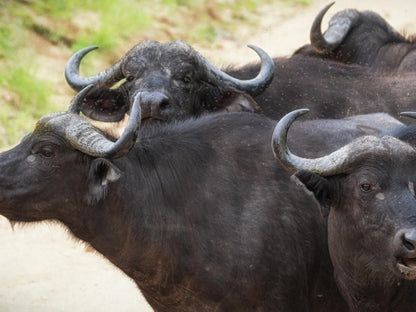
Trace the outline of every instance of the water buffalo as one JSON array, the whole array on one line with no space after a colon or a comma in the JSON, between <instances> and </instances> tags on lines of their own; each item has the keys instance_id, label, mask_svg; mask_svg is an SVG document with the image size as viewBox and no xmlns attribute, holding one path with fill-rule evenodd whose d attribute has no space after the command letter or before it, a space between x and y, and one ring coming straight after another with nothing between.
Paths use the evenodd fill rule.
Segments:
<instances>
[{"instance_id":1,"label":"water buffalo","mask_svg":"<svg viewBox=\"0 0 416 312\"><path fill-rule=\"evenodd\" d=\"M288 174L274 159L270 149L270 143L275 122L259 114L246 113L212 114L180 122L160 124L140 129L141 102L150 98L141 92L136 95L127 127L118 140L110 140L79 114L84 97L91 90L87 88L76 96L68 111L42 117L33 132L25 137L15 148L0 154L0 213L15 223L52 219L62 221L76 237L89 243L135 281L150 305L158 312L169 311L346 311L346 304L336 288L325 240L326 234L325 220L317 209L308 209L314 204L305 192L290 187ZM370 132L378 132L401 123L382 113L345 119L334 130L333 121L311 121L297 128L301 140L293 140L306 149L333 150L333 144ZM309 125L319 130L314 140ZM340 132L330 140L325 130L331 133Z\"/></svg>"},{"instance_id":2,"label":"water buffalo","mask_svg":"<svg viewBox=\"0 0 416 312\"><path fill-rule=\"evenodd\" d=\"M416 223L416 203L414 183L416 176L416 151L414 146L390 136L363 136L334 152L319 158L304 158L292 153L287 146L287 133L293 121L308 110L297 110L283 117L274 131L272 143L274 154L289 172L294 172L297 178L315 197L324 213L328 213L328 246L336 282L351 311L416 311L416 305Z\"/></svg>"},{"instance_id":3,"label":"water buffalo","mask_svg":"<svg viewBox=\"0 0 416 312\"><path fill-rule=\"evenodd\" d=\"M80 63L85 55L96 48L95 46L82 49L73 55L68 62L65 71L66 78L69 84L73 89L78 91L90 84L94 84L95 88L90 92L84 101L82 108L83 113L95 120L108 121L118 121L124 118L125 113L129 111L133 99L138 92L144 92L149 95L149 99L145 99L146 106L142 107L142 125L146 124L151 121L166 121L182 119L191 116L197 116L203 113L222 110L229 111L255 111L259 108L251 97L262 92L271 81L274 73L274 62L264 51L257 47L250 46L261 58L261 69L248 80L239 80L216 68L185 42L179 40L167 43L161 43L154 41L144 41L134 47L129 51L112 67L92 77L82 77L79 72ZM123 80L122 84L115 89L110 89L114 84Z\"/></svg>"},{"instance_id":4,"label":"water buffalo","mask_svg":"<svg viewBox=\"0 0 416 312\"><path fill-rule=\"evenodd\" d=\"M328 29L322 34L321 29L321 25L323 17L327 11L334 3L330 3L317 16L312 25L310 35L311 44L301 48L295 53L330 59L349 64L358 64L364 66L369 67L372 72L379 73L395 73L414 72L416 69L416 45L413 37L407 38L399 33L378 14L372 11L365 11L361 12L354 9L347 9L339 12L332 17L329 23Z\"/></svg>"}]
</instances>

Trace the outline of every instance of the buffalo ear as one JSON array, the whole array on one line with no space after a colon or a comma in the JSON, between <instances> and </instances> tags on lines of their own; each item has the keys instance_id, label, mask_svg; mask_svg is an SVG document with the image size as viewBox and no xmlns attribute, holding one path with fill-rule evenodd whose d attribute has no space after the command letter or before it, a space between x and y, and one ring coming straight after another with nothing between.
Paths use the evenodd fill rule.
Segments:
<instances>
[{"instance_id":1,"label":"buffalo ear","mask_svg":"<svg viewBox=\"0 0 416 312\"><path fill-rule=\"evenodd\" d=\"M260 112L260 107L251 96L245 93L238 92L234 91L228 91L223 94L220 99L217 99L216 105L221 111L228 112Z\"/></svg>"},{"instance_id":2,"label":"buffalo ear","mask_svg":"<svg viewBox=\"0 0 416 312\"><path fill-rule=\"evenodd\" d=\"M88 182L89 187L87 200L89 204L95 204L104 199L107 193L109 183L117 181L121 176L121 172L113 163L108 160L102 158L98 158L93 160L91 164L89 173Z\"/></svg>"},{"instance_id":3,"label":"buffalo ear","mask_svg":"<svg viewBox=\"0 0 416 312\"><path fill-rule=\"evenodd\" d=\"M330 207L332 202L333 194L333 189L329 181L325 178L315 173L308 171L302 170L295 173L296 178L311 192L313 193L315 198L321 207L321 211L322 215L326 217L329 213Z\"/></svg>"},{"instance_id":4,"label":"buffalo ear","mask_svg":"<svg viewBox=\"0 0 416 312\"><path fill-rule=\"evenodd\" d=\"M81 107L82 113L88 117L94 120L105 122L117 122L123 119L130 106L125 99L122 93L116 90L109 89L105 88L93 88L87 95L83 100Z\"/></svg>"}]
</instances>

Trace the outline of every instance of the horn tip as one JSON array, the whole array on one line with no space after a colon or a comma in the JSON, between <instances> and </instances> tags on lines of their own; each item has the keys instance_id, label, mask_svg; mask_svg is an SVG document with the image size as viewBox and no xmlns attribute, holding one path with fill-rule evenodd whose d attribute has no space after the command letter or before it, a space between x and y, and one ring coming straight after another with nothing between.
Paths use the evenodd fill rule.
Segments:
<instances>
[{"instance_id":1,"label":"horn tip","mask_svg":"<svg viewBox=\"0 0 416 312\"><path fill-rule=\"evenodd\" d=\"M261 54L265 54L266 52L261 48L257 46L252 44L248 44L247 47L248 47L256 52L256 53Z\"/></svg>"},{"instance_id":2,"label":"horn tip","mask_svg":"<svg viewBox=\"0 0 416 312\"><path fill-rule=\"evenodd\" d=\"M294 110L288 113L284 116L282 117L278 123L278 125L284 125L284 128L288 129L293 122L297 119L303 115L307 114L310 110L306 108L304 108L300 109Z\"/></svg>"},{"instance_id":3,"label":"horn tip","mask_svg":"<svg viewBox=\"0 0 416 312\"><path fill-rule=\"evenodd\" d=\"M325 13L334 5L336 1L332 1L334 2L331 2L325 6L324 7L321 12L324 13Z\"/></svg>"},{"instance_id":4,"label":"horn tip","mask_svg":"<svg viewBox=\"0 0 416 312\"><path fill-rule=\"evenodd\" d=\"M95 50L99 48L97 45L91 45L93 46L88 46L79 50L74 54L77 55L84 55L90 52L91 51Z\"/></svg>"},{"instance_id":5,"label":"horn tip","mask_svg":"<svg viewBox=\"0 0 416 312\"><path fill-rule=\"evenodd\" d=\"M295 117L296 118L306 114L311 110L307 108L301 108L303 109L298 109L292 112Z\"/></svg>"},{"instance_id":6,"label":"horn tip","mask_svg":"<svg viewBox=\"0 0 416 312\"><path fill-rule=\"evenodd\" d=\"M86 94L88 90L89 91L93 86L94 88L94 84L90 84L88 85L81 90L82 93L83 91L83 94Z\"/></svg>"},{"instance_id":7,"label":"horn tip","mask_svg":"<svg viewBox=\"0 0 416 312\"><path fill-rule=\"evenodd\" d=\"M95 50L99 48L97 45L91 45L93 46L84 47L86 48L79 50L85 53L89 53L91 51Z\"/></svg>"},{"instance_id":8,"label":"horn tip","mask_svg":"<svg viewBox=\"0 0 416 312\"><path fill-rule=\"evenodd\" d=\"M405 117L416 118L416 112L412 112L408 111L410 112L401 112L398 114L402 117Z\"/></svg>"},{"instance_id":9,"label":"horn tip","mask_svg":"<svg viewBox=\"0 0 416 312\"><path fill-rule=\"evenodd\" d=\"M68 107L68 112L78 114L80 110L80 108L81 102L88 93L90 90L94 85L93 84L89 84L80 91L73 99L70 104L69 109Z\"/></svg>"}]
</instances>

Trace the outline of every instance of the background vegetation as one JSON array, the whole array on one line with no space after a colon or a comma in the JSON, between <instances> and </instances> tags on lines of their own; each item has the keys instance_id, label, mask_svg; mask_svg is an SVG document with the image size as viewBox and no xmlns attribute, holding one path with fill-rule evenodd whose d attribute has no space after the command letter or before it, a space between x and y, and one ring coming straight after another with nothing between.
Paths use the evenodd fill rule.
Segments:
<instances>
[{"instance_id":1,"label":"background vegetation","mask_svg":"<svg viewBox=\"0 0 416 312\"><path fill-rule=\"evenodd\" d=\"M164 41L180 39L191 43L198 42L199 46L210 45L233 32L237 25L245 24L255 26L261 18L257 8L275 1L271 0L127 0L120 1L108 0L0 0L0 148L16 144L25 134L32 130L36 121L43 115L66 108L74 93L65 83L63 76L65 64L72 53L85 46L96 45L100 46L100 53L95 53L95 63L83 65L82 71L86 74L97 73L97 68L105 68L119 59L129 47L145 39ZM285 0L293 4L305 5L310 0Z\"/></svg>"}]
</instances>

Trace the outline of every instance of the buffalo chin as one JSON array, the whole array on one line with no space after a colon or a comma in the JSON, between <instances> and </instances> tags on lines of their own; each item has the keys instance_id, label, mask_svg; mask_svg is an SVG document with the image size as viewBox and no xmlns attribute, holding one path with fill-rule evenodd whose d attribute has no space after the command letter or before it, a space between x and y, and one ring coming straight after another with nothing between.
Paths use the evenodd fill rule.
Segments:
<instances>
[{"instance_id":1,"label":"buffalo chin","mask_svg":"<svg viewBox=\"0 0 416 312\"><path fill-rule=\"evenodd\" d=\"M416 258L399 258L398 260L397 258L397 262L396 266L402 277L408 280L412 280L416 279Z\"/></svg>"}]
</instances>

